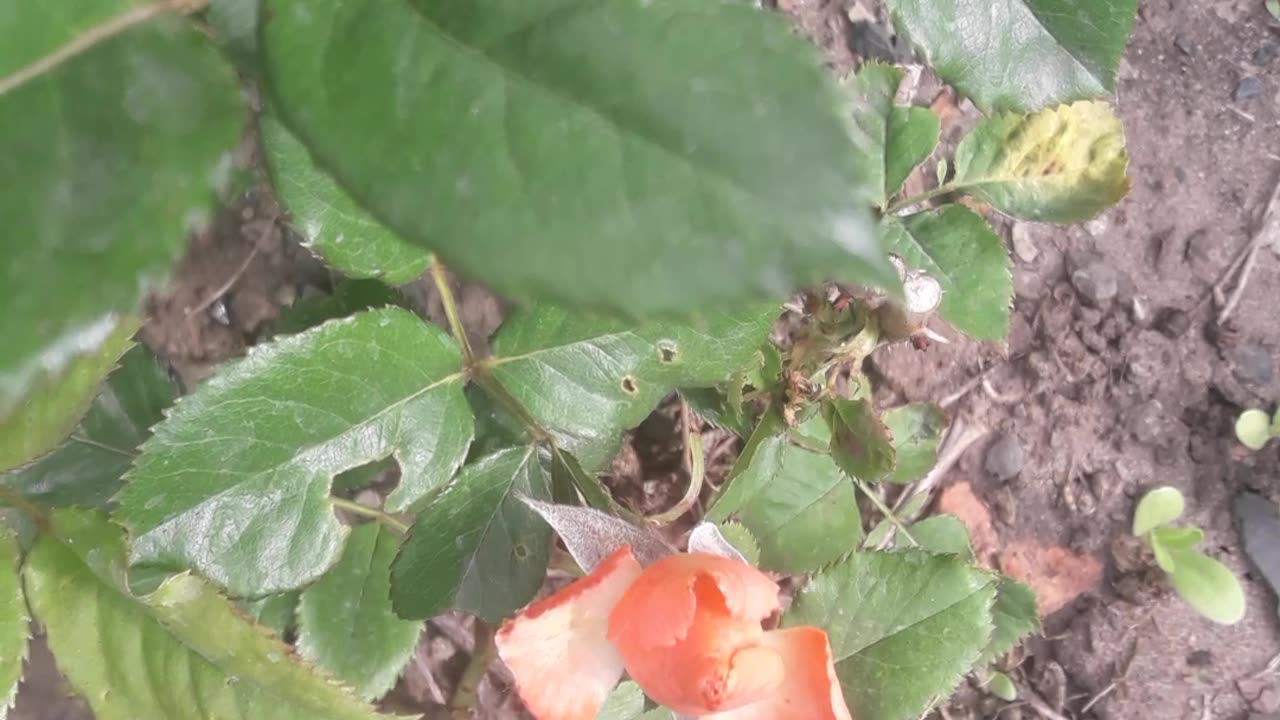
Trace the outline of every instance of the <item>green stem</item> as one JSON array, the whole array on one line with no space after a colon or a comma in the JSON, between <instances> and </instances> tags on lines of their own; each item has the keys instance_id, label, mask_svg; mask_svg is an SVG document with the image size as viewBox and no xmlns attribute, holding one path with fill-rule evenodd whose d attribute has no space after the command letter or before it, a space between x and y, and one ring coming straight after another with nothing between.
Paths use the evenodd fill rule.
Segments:
<instances>
[{"instance_id":1,"label":"green stem","mask_svg":"<svg viewBox=\"0 0 1280 720\"><path fill-rule=\"evenodd\" d=\"M479 686L490 665L496 656L496 646L494 642L495 631L493 627L476 618L475 625L475 646L468 664L459 680L454 693L448 704L451 720L469 720L472 716L472 711L477 700Z\"/></svg>"},{"instance_id":2,"label":"green stem","mask_svg":"<svg viewBox=\"0 0 1280 720\"><path fill-rule=\"evenodd\" d=\"M684 424L685 445L688 454L690 479L688 487L684 495L672 508L648 518L650 522L660 525L666 525L679 519L692 507L699 498L705 477L705 458L700 433L691 429L689 421L685 419ZM684 410L686 419L689 412L686 404Z\"/></svg>"},{"instance_id":3,"label":"green stem","mask_svg":"<svg viewBox=\"0 0 1280 720\"><path fill-rule=\"evenodd\" d=\"M443 265L433 257L430 264L430 273L439 294L450 330L462 351L465 365L469 366L474 362L475 357L467 335L461 321L456 299L451 288Z\"/></svg>"},{"instance_id":4,"label":"green stem","mask_svg":"<svg viewBox=\"0 0 1280 720\"><path fill-rule=\"evenodd\" d=\"M375 520L400 535L408 534L409 526L383 511L378 509L369 507L354 501L336 497L329 497L330 502L333 506L354 514Z\"/></svg>"},{"instance_id":5,"label":"green stem","mask_svg":"<svg viewBox=\"0 0 1280 720\"><path fill-rule=\"evenodd\" d=\"M487 366L482 363L474 366L473 380L480 388L524 425L526 430L531 435L535 442L554 444L549 434L518 400L511 395L502 384L489 375Z\"/></svg>"},{"instance_id":6,"label":"green stem","mask_svg":"<svg viewBox=\"0 0 1280 720\"><path fill-rule=\"evenodd\" d=\"M897 518L889 507L885 505L881 498L868 487L863 480L851 475L855 485L863 494L867 496L876 507L897 530L902 533L905 538L911 542L913 546L919 547L920 545L909 532L906 528Z\"/></svg>"},{"instance_id":7,"label":"green stem","mask_svg":"<svg viewBox=\"0 0 1280 720\"><path fill-rule=\"evenodd\" d=\"M884 212L886 216L894 215L901 210L921 203L939 196L955 192L964 186L953 183L951 184L944 184L928 191L904 198L886 208Z\"/></svg>"}]
</instances>

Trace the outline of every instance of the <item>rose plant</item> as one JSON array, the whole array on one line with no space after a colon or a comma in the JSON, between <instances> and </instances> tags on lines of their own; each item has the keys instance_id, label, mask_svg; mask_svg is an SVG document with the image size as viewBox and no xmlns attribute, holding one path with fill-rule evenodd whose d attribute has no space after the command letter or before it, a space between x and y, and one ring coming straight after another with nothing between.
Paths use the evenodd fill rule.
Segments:
<instances>
[{"instance_id":1,"label":"rose plant","mask_svg":"<svg viewBox=\"0 0 1280 720\"><path fill-rule=\"evenodd\" d=\"M888 0L890 18L926 64L986 114L944 158L937 114L896 100L905 71L871 61L838 83L781 17L745 0L699 4L678 0L112 0L84 5L24 2L0 16L0 201L10 237L0 258L6 289L0 325L0 719L18 688L32 627L40 627L66 679L100 718L370 718L410 660L428 618L451 609L477 618L471 680L498 649L538 717L641 717L649 698L687 716L906 719L925 713L971 670L993 664L1039 623L1029 589L973 565L962 530L942 517L916 522L886 501L930 471L948 419L929 404L877 408L862 362L880 346L937 339L936 318L978 339L999 340L1008 332L1012 285L1007 254L987 217L1066 223L1082 221L1120 200L1127 188L1123 131L1107 100L1136 10L1134 0L1080 0L1068 14L1029 0ZM247 134L293 233L335 272L332 294L286 307L273 335L183 395L147 350L133 345L143 300L219 200L233 202L247 170L231 150ZM619 503L600 479L622 439L668 397L743 437L742 456L716 488L704 483L697 432L688 435L689 488L677 506L649 518ZM461 321L450 273L485 284L513 303L489 350L474 347ZM588 578L523 610L542 590L559 537ZM448 328L425 322L400 289L420 280L435 288ZM704 520L678 555L655 533L692 513ZM449 711L465 718L475 702L474 683L460 681ZM786 343L768 339L783 302L792 321ZM903 190L912 175L938 180L910 197ZM784 613L774 578L796 591ZM624 671L635 681L608 693Z\"/></svg>"}]
</instances>

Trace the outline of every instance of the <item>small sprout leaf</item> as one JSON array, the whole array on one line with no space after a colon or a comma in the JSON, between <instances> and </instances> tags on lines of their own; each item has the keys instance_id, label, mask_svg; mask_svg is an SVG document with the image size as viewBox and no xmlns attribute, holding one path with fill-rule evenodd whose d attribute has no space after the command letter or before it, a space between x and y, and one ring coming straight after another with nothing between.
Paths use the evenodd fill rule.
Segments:
<instances>
[{"instance_id":1,"label":"small sprout leaf","mask_svg":"<svg viewBox=\"0 0 1280 720\"><path fill-rule=\"evenodd\" d=\"M1157 527L1150 531L1153 544L1157 544L1170 551L1191 550L1204 541L1204 533L1200 528L1192 527L1185 528L1163 527Z\"/></svg>"},{"instance_id":2,"label":"small sprout leaf","mask_svg":"<svg viewBox=\"0 0 1280 720\"><path fill-rule=\"evenodd\" d=\"M1242 587L1228 568L1220 562L1195 550L1179 550L1171 553L1176 571L1169 574L1171 581L1178 594L1199 613L1218 624L1231 625L1242 619L1245 611L1245 599Z\"/></svg>"},{"instance_id":3,"label":"small sprout leaf","mask_svg":"<svg viewBox=\"0 0 1280 720\"><path fill-rule=\"evenodd\" d=\"M1176 564L1168 548L1157 541L1153 540L1150 545L1152 549L1157 565L1166 573L1173 574L1176 569Z\"/></svg>"},{"instance_id":4,"label":"small sprout leaf","mask_svg":"<svg viewBox=\"0 0 1280 720\"><path fill-rule=\"evenodd\" d=\"M1181 516L1185 507L1184 499L1180 491L1175 488L1164 486L1153 490L1145 495L1140 501L1135 512L1133 530L1134 536L1142 536L1159 526L1168 524Z\"/></svg>"},{"instance_id":5,"label":"small sprout leaf","mask_svg":"<svg viewBox=\"0 0 1280 720\"><path fill-rule=\"evenodd\" d=\"M1267 443L1272 433L1271 422L1264 411L1257 409L1250 409L1243 412L1238 418L1235 424L1235 432L1238 440L1251 450L1260 450Z\"/></svg>"},{"instance_id":6,"label":"small sprout leaf","mask_svg":"<svg viewBox=\"0 0 1280 720\"><path fill-rule=\"evenodd\" d=\"M1007 702L1014 702L1017 698L1017 690L1012 680L1004 672L994 671L991 675L988 682L988 689L992 695Z\"/></svg>"}]
</instances>

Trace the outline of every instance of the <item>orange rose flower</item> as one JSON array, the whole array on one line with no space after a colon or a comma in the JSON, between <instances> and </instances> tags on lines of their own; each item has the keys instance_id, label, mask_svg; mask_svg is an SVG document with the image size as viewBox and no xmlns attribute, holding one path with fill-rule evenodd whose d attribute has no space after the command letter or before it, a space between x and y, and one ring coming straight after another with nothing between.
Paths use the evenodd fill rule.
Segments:
<instances>
[{"instance_id":1,"label":"orange rose flower","mask_svg":"<svg viewBox=\"0 0 1280 720\"><path fill-rule=\"evenodd\" d=\"M764 631L760 623L779 609L777 585L760 571L737 560L701 553L671 555L643 570L628 548L623 546L586 577L532 605L503 625L496 638L499 654L513 672L521 698L538 720L592 720L625 670L651 698L683 715L718 720L851 720L836 679L827 635L822 629L806 627Z\"/></svg>"}]
</instances>

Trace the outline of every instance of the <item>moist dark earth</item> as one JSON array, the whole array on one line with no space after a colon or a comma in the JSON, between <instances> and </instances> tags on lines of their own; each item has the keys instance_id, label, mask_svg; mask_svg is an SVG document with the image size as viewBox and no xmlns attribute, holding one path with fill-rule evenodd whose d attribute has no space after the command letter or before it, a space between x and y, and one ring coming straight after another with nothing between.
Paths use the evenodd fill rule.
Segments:
<instances>
[{"instance_id":1,"label":"moist dark earth","mask_svg":"<svg viewBox=\"0 0 1280 720\"><path fill-rule=\"evenodd\" d=\"M1007 346L969 342L939 324L951 344L883 349L868 362L882 406L917 400L945 401L953 422L979 438L942 479L942 492L967 484L1003 545L1034 543L1100 572L1066 594L1039 636L1011 655L1005 668L1022 690L1017 702L1000 702L969 681L931 718L1229 720L1280 720L1280 642L1276 598L1245 557L1231 515L1231 502L1246 489L1280 501L1280 442L1251 453L1234 441L1233 418L1246 407L1275 408L1280 389L1280 239L1259 247L1233 309L1222 312L1240 281L1227 271L1248 247L1280 180L1280 26L1257 0L1144 0L1119 76L1117 99L1131 154L1132 193L1120 205L1084 226L1067 228L995 221L1012 248L1016 294ZM260 185L191 242L168 287L150 298L142 338L188 387L268 334L280 308L332 285L332 276L296 242L270 192ZM1188 521L1206 530L1208 551L1242 577L1249 607L1243 622L1227 628L1203 620L1180 601L1126 539L1137 497L1164 483L1178 488L1188 497ZM912 63L911 50L891 35L878 1L777 0L771 4L823 49L833 73L846 76L866 56ZM672 401L630 435L607 480L621 500L648 510L668 508L683 491L682 416ZM448 616L433 621L388 707L434 716L456 682L470 648L465 620ZM81 701L69 697L48 655L38 644L13 717L23 720L89 717ZM941 112L948 149L978 115L925 73L912 100ZM493 331L503 317L501 303L478 287L462 286L464 320L479 338ZM482 683L478 715L487 718L523 717L499 668ZM721 477L740 448L733 438L710 431L705 440L710 478ZM407 293L427 316L439 315L438 302L424 283ZM932 184L934 157L907 186L922 189ZM1072 568L1049 563L1035 572L1071 578Z\"/></svg>"}]
</instances>

